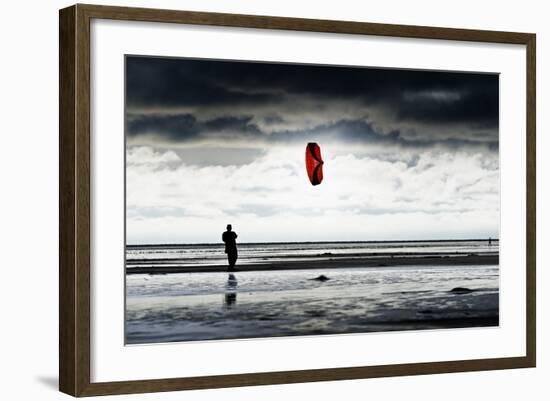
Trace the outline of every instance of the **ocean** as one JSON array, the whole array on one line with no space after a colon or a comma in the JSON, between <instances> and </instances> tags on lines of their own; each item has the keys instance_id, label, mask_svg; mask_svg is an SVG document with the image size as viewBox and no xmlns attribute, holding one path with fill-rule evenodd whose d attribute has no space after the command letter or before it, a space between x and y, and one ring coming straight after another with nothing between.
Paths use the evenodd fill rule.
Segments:
<instances>
[{"instance_id":1,"label":"ocean","mask_svg":"<svg viewBox=\"0 0 550 401\"><path fill-rule=\"evenodd\" d=\"M262 264L274 262L305 260L319 260L345 256L350 257L376 257L382 255L406 256L447 255L451 256L472 254L489 255L498 255L498 240L493 240L490 246L487 238L483 240L437 241L351 242L251 243L238 244L239 254L238 265L257 264ZM180 245L129 245L126 249L126 265L128 269L138 266L199 266L222 265L227 263L223 244L184 244Z\"/></svg>"}]
</instances>

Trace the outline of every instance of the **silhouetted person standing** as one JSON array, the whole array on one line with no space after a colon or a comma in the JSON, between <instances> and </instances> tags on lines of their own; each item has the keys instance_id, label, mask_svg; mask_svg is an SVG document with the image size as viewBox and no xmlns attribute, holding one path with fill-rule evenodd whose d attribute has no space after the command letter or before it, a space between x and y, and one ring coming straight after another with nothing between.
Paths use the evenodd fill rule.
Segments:
<instances>
[{"instance_id":1,"label":"silhouetted person standing","mask_svg":"<svg viewBox=\"0 0 550 401\"><path fill-rule=\"evenodd\" d=\"M235 271L235 267L234 267L238 257L236 242L237 235L232 229L231 224L227 224L227 230L222 235L222 239L225 244L225 253L227 254L229 266L227 271Z\"/></svg>"}]
</instances>

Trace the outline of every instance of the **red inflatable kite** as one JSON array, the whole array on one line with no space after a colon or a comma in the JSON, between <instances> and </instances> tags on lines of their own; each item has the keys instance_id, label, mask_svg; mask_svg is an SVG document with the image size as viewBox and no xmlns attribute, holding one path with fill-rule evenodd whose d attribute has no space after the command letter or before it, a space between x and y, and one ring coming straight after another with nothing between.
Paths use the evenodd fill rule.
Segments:
<instances>
[{"instance_id":1,"label":"red inflatable kite","mask_svg":"<svg viewBox=\"0 0 550 401\"><path fill-rule=\"evenodd\" d=\"M307 173L310 181L313 186L317 185L321 183L323 179L323 172L322 167L324 162L322 160L320 148L317 143L308 143L306 149L305 160Z\"/></svg>"}]
</instances>

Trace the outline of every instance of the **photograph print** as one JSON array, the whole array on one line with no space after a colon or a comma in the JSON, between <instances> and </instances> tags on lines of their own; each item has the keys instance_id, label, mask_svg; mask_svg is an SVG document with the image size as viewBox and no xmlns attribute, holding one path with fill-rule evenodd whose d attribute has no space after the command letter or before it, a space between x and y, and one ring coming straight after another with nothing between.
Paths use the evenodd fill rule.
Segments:
<instances>
[{"instance_id":1,"label":"photograph print","mask_svg":"<svg viewBox=\"0 0 550 401\"><path fill-rule=\"evenodd\" d=\"M499 75L490 73L414 70L350 66L138 56L125 56L125 164L126 262L125 344L135 344L293 336L333 335L414 330L445 330L499 325L499 242L500 218L499 135Z\"/></svg>"}]
</instances>

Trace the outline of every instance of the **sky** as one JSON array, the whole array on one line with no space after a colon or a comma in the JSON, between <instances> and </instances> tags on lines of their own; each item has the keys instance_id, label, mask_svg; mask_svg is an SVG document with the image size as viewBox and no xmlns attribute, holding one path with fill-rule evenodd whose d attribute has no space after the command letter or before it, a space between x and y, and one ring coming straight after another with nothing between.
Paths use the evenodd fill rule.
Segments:
<instances>
[{"instance_id":1,"label":"sky","mask_svg":"<svg viewBox=\"0 0 550 401\"><path fill-rule=\"evenodd\" d=\"M499 173L499 77L495 74L384 69L358 67L126 56L126 232L128 244L205 243L219 242L226 225L231 223L241 242L342 241L498 238L500 214ZM308 142L318 142L324 160L322 184L315 186L310 185L305 167L305 150Z\"/></svg>"}]
</instances>

